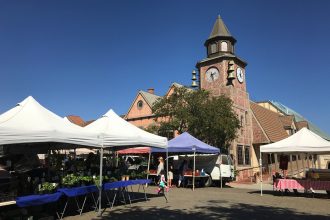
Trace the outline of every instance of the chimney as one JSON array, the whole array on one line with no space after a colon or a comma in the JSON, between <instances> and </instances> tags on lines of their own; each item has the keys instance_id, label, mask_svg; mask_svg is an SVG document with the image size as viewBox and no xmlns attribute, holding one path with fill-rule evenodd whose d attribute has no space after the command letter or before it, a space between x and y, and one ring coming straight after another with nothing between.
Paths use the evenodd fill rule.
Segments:
<instances>
[{"instance_id":1,"label":"chimney","mask_svg":"<svg viewBox=\"0 0 330 220\"><path fill-rule=\"evenodd\" d=\"M155 89L153 88L149 88L147 91L148 93L153 94L154 94Z\"/></svg>"}]
</instances>

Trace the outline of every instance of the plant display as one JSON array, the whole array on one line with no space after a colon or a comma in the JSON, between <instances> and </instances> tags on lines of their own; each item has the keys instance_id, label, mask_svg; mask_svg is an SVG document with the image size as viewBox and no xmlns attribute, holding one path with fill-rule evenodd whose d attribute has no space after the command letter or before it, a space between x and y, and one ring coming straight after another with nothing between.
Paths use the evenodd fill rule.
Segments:
<instances>
[{"instance_id":1,"label":"plant display","mask_svg":"<svg viewBox=\"0 0 330 220\"><path fill-rule=\"evenodd\" d=\"M109 182L114 182L118 181L118 179L114 177L110 177L109 180Z\"/></svg>"},{"instance_id":2,"label":"plant display","mask_svg":"<svg viewBox=\"0 0 330 220\"><path fill-rule=\"evenodd\" d=\"M81 178L80 176L76 176L73 174L70 174L66 175L64 178L63 176L62 183L63 185L68 186L70 187L79 185L80 183Z\"/></svg>"},{"instance_id":3,"label":"plant display","mask_svg":"<svg viewBox=\"0 0 330 220\"><path fill-rule=\"evenodd\" d=\"M57 187L57 184L55 183L44 182L39 190L39 192L44 194L49 193L51 193L55 191Z\"/></svg>"},{"instance_id":4,"label":"plant display","mask_svg":"<svg viewBox=\"0 0 330 220\"><path fill-rule=\"evenodd\" d=\"M100 185L100 176L95 176L95 178L93 177L94 184L99 187ZM102 180L103 184L104 182L108 182L109 181L109 177L107 176L103 176Z\"/></svg>"},{"instance_id":5,"label":"plant display","mask_svg":"<svg viewBox=\"0 0 330 220\"><path fill-rule=\"evenodd\" d=\"M88 185L93 184L93 177L89 176L80 176L79 178L81 183L85 185Z\"/></svg>"}]
</instances>

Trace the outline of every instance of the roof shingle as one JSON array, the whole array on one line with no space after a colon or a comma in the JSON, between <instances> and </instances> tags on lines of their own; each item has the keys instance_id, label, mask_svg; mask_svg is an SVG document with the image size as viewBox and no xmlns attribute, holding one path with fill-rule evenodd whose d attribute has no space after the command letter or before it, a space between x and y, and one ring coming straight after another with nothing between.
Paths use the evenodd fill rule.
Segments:
<instances>
[{"instance_id":1,"label":"roof shingle","mask_svg":"<svg viewBox=\"0 0 330 220\"><path fill-rule=\"evenodd\" d=\"M68 116L67 117L67 118L70 122L79 126L83 127L87 124L86 123L80 116L70 115Z\"/></svg>"},{"instance_id":2,"label":"roof shingle","mask_svg":"<svg viewBox=\"0 0 330 220\"><path fill-rule=\"evenodd\" d=\"M288 137L288 135L283 127L283 125L280 119L280 115L279 114L269 110L253 102L250 102L251 109L257 120L266 134L268 138L271 142L275 142L283 139L287 137Z\"/></svg>"}]
</instances>

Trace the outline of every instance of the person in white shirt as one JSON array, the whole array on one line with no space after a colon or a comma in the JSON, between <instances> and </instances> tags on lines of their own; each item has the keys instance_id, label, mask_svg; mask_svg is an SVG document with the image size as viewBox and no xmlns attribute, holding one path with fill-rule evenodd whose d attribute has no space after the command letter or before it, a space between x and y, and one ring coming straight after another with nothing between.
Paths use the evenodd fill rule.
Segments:
<instances>
[{"instance_id":1,"label":"person in white shirt","mask_svg":"<svg viewBox=\"0 0 330 220\"><path fill-rule=\"evenodd\" d=\"M157 176L159 176L163 174L164 174L164 161L163 157L159 157L158 159L159 163L157 169Z\"/></svg>"}]
</instances>

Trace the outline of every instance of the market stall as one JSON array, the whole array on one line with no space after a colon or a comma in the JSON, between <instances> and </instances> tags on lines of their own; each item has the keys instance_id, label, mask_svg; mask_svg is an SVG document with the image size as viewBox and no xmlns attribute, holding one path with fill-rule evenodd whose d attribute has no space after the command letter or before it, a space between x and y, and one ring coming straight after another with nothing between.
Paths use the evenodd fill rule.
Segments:
<instances>
[{"instance_id":1,"label":"market stall","mask_svg":"<svg viewBox=\"0 0 330 220\"><path fill-rule=\"evenodd\" d=\"M61 177L63 185L68 184L79 187L82 184L88 184L101 186L103 178L102 170L103 166L103 148L118 148L122 149L131 146L139 146L143 145L152 146L163 148L167 148L167 139L159 136L148 133L132 125L121 118L111 110L98 120L84 128L69 123L62 118L40 105L37 101L30 96L13 108L6 112L0 115L0 142L1 150L11 153L14 152L28 152L32 151L36 153L45 152L51 150L55 152L59 149L74 149L82 147L98 148L99 160L99 176L85 176L72 174ZM37 193L42 192L55 191L59 185L45 182L47 169L42 168L40 176L32 179L28 176L24 176L24 179L28 179L29 183L33 184L35 187L39 185L38 191L31 191ZM71 164L70 158L66 161L59 157L60 166L56 171L62 172L61 167ZM98 204L101 205L101 197L102 187L98 187L99 191L99 199ZM29 158L25 158L26 161L31 160L29 155ZM95 159L90 158L90 161L95 162ZM57 175L50 175L52 179ZM31 187L27 183L24 187ZM93 152L89 152L94 156ZM67 181L62 180L67 178ZM61 180L57 178L56 181Z\"/></svg>"},{"instance_id":2,"label":"market stall","mask_svg":"<svg viewBox=\"0 0 330 220\"><path fill-rule=\"evenodd\" d=\"M93 133L96 132L102 141L100 153L100 179L99 181L102 185L103 155L103 148L122 149L134 146L151 146L155 148L159 148L166 151L167 147L167 138L152 134L141 129L137 127L126 121L115 113L111 108L108 112L98 119L85 127L84 129ZM101 209L101 190L99 196L99 212Z\"/></svg>"},{"instance_id":3,"label":"market stall","mask_svg":"<svg viewBox=\"0 0 330 220\"><path fill-rule=\"evenodd\" d=\"M260 168L262 167L262 160L261 153L278 153L287 154L287 155L300 153L309 154L330 154L330 142L325 140L321 137L306 128L302 128L301 130L289 137L280 141L271 144L260 146ZM324 190L330 190L327 186L326 182L322 183L318 182L321 180L310 179L309 181L300 181L280 180L275 183L275 187L281 188L286 187L290 188L298 187L297 189L303 188L308 191L311 187L315 187L322 186ZM261 192L262 196L262 181L260 182ZM262 180L262 169L260 169L261 179ZM291 187L290 184L294 184Z\"/></svg>"},{"instance_id":4,"label":"market stall","mask_svg":"<svg viewBox=\"0 0 330 220\"><path fill-rule=\"evenodd\" d=\"M186 176L189 177L191 176L192 180L192 185L194 191L195 185L195 180L196 176L202 178L202 177L198 171L196 174L195 163L195 156L197 153L212 154L218 154L220 153L220 149L209 145L199 140L191 135L187 132L185 132L180 135L172 139L168 142L168 152L171 153L193 153L194 157L193 165L193 169L191 173L187 173ZM165 152L165 150L161 149L152 149L152 152Z\"/></svg>"}]
</instances>

